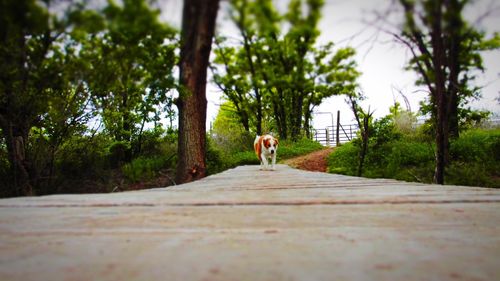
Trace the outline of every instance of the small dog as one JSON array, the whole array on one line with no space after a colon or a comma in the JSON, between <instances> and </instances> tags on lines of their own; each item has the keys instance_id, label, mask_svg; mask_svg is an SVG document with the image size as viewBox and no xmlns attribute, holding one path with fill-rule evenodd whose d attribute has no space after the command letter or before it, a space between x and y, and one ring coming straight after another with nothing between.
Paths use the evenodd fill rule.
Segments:
<instances>
[{"instance_id":1,"label":"small dog","mask_svg":"<svg viewBox=\"0 0 500 281\"><path fill-rule=\"evenodd\" d=\"M260 161L261 165L260 166L260 170L266 170L269 168L268 159L269 157L272 161L271 170L275 170L276 158L278 143L279 143L277 139L270 135L265 135L261 136L256 136L254 143L255 152Z\"/></svg>"}]
</instances>

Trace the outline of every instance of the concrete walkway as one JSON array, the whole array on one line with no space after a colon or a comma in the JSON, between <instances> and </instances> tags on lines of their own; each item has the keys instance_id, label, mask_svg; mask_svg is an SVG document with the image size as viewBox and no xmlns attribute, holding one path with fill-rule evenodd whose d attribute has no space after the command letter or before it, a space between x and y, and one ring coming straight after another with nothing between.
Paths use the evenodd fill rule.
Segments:
<instances>
[{"instance_id":1,"label":"concrete walkway","mask_svg":"<svg viewBox=\"0 0 500 281\"><path fill-rule=\"evenodd\" d=\"M386 180L375 180L301 171L280 164L275 171L259 171L257 166L244 166L185 185L141 191L111 194L65 195L0 200L0 280L303 280L500 280L500 190L478 188L426 185Z\"/></svg>"}]
</instances>

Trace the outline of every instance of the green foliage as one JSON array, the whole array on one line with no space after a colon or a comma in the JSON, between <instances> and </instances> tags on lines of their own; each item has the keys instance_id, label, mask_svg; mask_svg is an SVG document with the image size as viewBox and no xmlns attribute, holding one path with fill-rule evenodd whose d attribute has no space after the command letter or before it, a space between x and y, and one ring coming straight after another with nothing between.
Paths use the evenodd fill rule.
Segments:
<instances>
[{"instance_id":1,"label":"green foliage","mask_svg":"<svg viewBox=\"0 0 500 281\"><path fill-rule=\"evenodd\" d=\"M500 45L498 33L494 34L493 38L488 39L486 33L469 23L464 16L467 6L474 2L469 0L438 1L428 0L411 1L407 0L399 0L404 12L403 28L394 37L408 48L413 56L409 63L408 69L415 71L420 78L415 82L420 85L425 85L429 93L429 97L422 108L423 114L429 114L435 135L436 149L436 158L435 181L439 184L444 184L449 152L450 140L458 138L460 134L460 123L467 118L466 106L471 100L478 99L481 94L480 87L473 85L477 73L484 70L482 58L482 51L498 49Z\"/></svg>"},{"instance_id":2,"label":"green foliage","mask_svg":"<svg viewBox=\"0 0 500 281\"><path fill-rule=\"evenodd\" d=\"M177 159L176 132L167 132L156 129L144 131L144 143L142 153L127 164L121 161L129 144L125 142L117 142L104 134L97 134L93 136L75 136L65 142L57 152L54 178L51 187L40 190L38 194L47 194L63 192L69 193L80 192L110 192L114 187L119 186L121 190L127 189L127 184L137 183L141 181L149 181L159 176L161 172L168 172L174 169ZM122 181L122 175L126 181Z\"/></svg>"},{"instance_id":3,"label":"green foliage","mask_svg":"<svg viewBox=\"0 0 500 281\"><path fill-rule=\"evenodd\" d=\"M12 178L12 195L24 195L32 193L44 178L51 176L52 167L45 167L54 163L54 152L64 140L73 134L82 133L85 129L85 124L93 114L88 107L89 96L81 80L82 75L86 70L85 64L79 56L77 47L69 34L72 25L66 13L58 14L52 13L48 9L52 1L39 1L24 0L16 2L3 0L0 7L1 38L0 47L0 114L0 125L3 129L2 136L5 141ZM71 2L67 10L78 11L80 7ZM40 152L44 155L45 159L41 158ZM42 147L46 148L47 154Z\"/></svg>"},{"instance_id":4,"label":"green foliage","mask_svg":"<svg viewBox=\"0 0 500 281\"><path fill-rule=\"evenodd\" d=\"M109 151L110 139L103 135L96 135L92 137L82 136L74 136L67 140L60 148L55 159L55 176L50 187L38 193L40 194L67 193L94 192L104 192L108 191L106 187L109 182L109 162L107 158Z\"/></svg>"},{"instance_id":5,"label":"green foliage","mask_svg":"<svg viewBox=\"0 0 500 281\"><path fill-rule=\"evenodd\" d=\"M339 147L335 148L334 152L329 155L327 159L328 165L328 172L333 173L347 175L357 175L358 163L358 156L360 148L359 146L352 142L349 142Z\"/></svg>"},{"instance_id":6,"label":"green foliage","mask_svg":"<svg viewBox=\"0 0 500 281\"><path fill-rule=\"evenodd\" d=\"M129 151L131 147L129 142L125 141L113 141L109 147L109 159L111 167L116 168L123 164L125 161L126 163L127 156L127 152Z\"/></svg>"},{"instance_id":7,"label":"green foliage","mask_svg":"<svg viewBox=\"0 0 500 281\"><path fill-rule=\"evenodd\" d=\"M158 176L159 171L168 167L172 167L172 163L171 163L169 158L164 156L162 157L152 157L150 158L141 156L122 166L121 169L127 180L134 183L150 180Z\"/></svg>"},{"instance_id":8,"label":"green foliage","mask_svg":"<svg viewBox=\"0 0 500 281\"><path fill-rule=\"evenodd\" d=\"M471 185L486 186L500 188L500 182L499 178L500 174L500 130L484 130L477 129L464 132L459 139L454 140L451 144L450 151L452 162L448 171L448 178L447 183L451 184L466 185Z\"/></svg>"},{"instance_id":9,"label":"green foliage","mask_svg":"<svg viewBox=\"0 0 500 281\"><path fill-rule=\"evenodd\" d=\"M370 131L367 153L364 167L363 176L378 178L392 178L400 180L424 182L429 183L433 182L435 169L434 165L436 149L431 136L432 129L429 122L417 127L415 123L416 119L412 113L401 109L400 104L396 103L390 110L390 114L373 122ZM474 129L465 132L459 138L452 141L450 148L450 164L449 162L446 184L474 185L493 187L498 187L499 183L498 179L500 143L500 130L486 130ZM338 148L328 157L329 172L350 175L356 175L357 157L361 149L361 140L358 138Z\"/></svg>"},{"instance_id":10,"label":"green foliage","mask_svg":"<svg viewBox=\"0 0 500 281\"><path fill-rule=\"evenodd\" d=\"M243 39L241 45L227 44L223 37L217 40L216 56L212 70L214 74L214 81L223 92L226 98L233 103L240 122L245 130L260 134L269 131L276 131L281 139L291 138L297 140L309 133L309 127L313 109L329 96L351 93L356 88L356 79L359 75L353 58L355 51L351 48L333 49L333 43L317 47L317 39L320 33L317 26L321 16L322 0L307 1L297 0L290 1L287 12L282 15L273 7L271 0L231 0L231 18L238 28ZM282 34L280 30L287 30Z\"/></svg>"},{"instance_id":11,"label":"green foliage","mask_svg":"<svg viewBox=\"0 0 500 281\"><path fill-rule=\"evenodd\" d=\"M365 153L363 165L362 175L368 177L384 177L410 181L428 177L427 170L421 170L420 164L425 166L429 161L433 162L433 151L431 147L424 142L419 142L420 137L416 134L414 127L415 118L412 113L401 108L399 103L395 103L390 109L390 114L380 119L370 122L364 131L368 131L366 143L363 146L363 139L360 137L338 148L328 157L330 172L351 175L360 175L359 166L359 160L362 150L365 149ZM356 101L353 105L356 109ZM359 113L363 114L363 110ZM362 135L363 131L359 134Z\"/></svg>"},{"instance_id":12,"label":"green foliage","mask_svg":"<svg viewBox=\"0 0 500 281\"><path fill-rule=\"evenodd\" d=\"M2 1L0 5L0 38L0 126L0 176L6 191L5 196L62 192L108 191L107 185L114 181L121 165L136 158L153 156L170 157L173 146L158 141L163 137L158 122L164 113L171 120L174 116L172 95L168 92L176 86L173 69L176 64L177 34L176 30L159 21L159 10L153 9L148 0L108 1L102 10L89 9L86 5L87 1L72 1L68 4L60 1L44 1L22 0L17 2ZM149 123L155 123L156 132L145 130ZM93 123L99 128L104 123L104 131L88 127Z\"/></svg>"},{"instance_id":13,"label":"green foliage","mask_svg":"<svg viewBox=\"0 0 500 281\"><path fill-rule=\"evenodd\" d=\"M382 167L379 168L384 177L388 177L400 180L411 181L417 181L430 182L432 181L434 160L434 151L432 146L427 143L423 143L406 138L391 142L386 146L390 149L385 161L387 165L386 168Z\"/></svg>"},{"instance_id":14,"label":"green foliage","mask_svg":"<svg viewBox=\"0 0 500 281\"><path fill-rule=\"evenodd\" d=\"M160 116L165 112L171 113L172 97L169 93L175 86L175 80L173 76L173 68L177 62L175 51L177 47L175 30L167 25L159 22L159 11L150 8L146 0L124 0L121 6L111 0L101 12L102 29L97 31L94 26L89 27L84 25L77 31L86 32L85 28L90 28L89 32L96 32L82 38L80 55L89 62L91 70L85 77L91 91L94 105L100 112L107 131L118 141L127 141L131 143L130 149L138 150L137 145L141 145L137 140L141 135L145 122L160 121Z\"/></svg>"},{"instance_id":15,"label":"green foliage","mask_svg":"<svg viewBox=\"0 0 500 281\"><path fill-rule=\"evenodd\" d=\"M212 133L212 140L217 143L219 147L224 147L225 150L234 151L240 151L248 149L252 145L255 138L255 135L245 130L239 121L239 117L236 109L233 103L228 101L221 105L218 114L213 122Z\"/></svg>"},{"instance_id":16,"label":"green foliage","mask_svg":"<svg viewBox=\"0 0 500 281\"><path fill-rule=\"evenodd\" d=\"M500 187L499 173L500 169L500 130L485 130L475 129L464 133L457 139L451 142L450 152L451 162L448 168L446 184L494 187ZM430 183L433 181L434 165L434 147L424 138L414 135L404 135L399 138L385 141L376 145L373 139L366 160L364 176L378 178L392 178L400 180ZM350 175L356 175L357 162L356 158L360 148L353 141L337 148L328 158L329 172Z\"/></svg>"}]
</instances>

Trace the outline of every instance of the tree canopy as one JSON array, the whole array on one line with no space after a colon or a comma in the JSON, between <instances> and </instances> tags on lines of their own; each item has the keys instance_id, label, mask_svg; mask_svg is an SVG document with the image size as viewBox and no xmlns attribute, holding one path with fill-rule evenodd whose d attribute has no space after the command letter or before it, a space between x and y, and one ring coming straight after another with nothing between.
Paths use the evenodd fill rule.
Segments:
<instances>
[{"instance_id":1,"label":"tree canopy","mask_svg":"<svg viewBox=\"0 0 500 281\"><path fill-rule=\"evenodd\" d=\"M167 25L159 22L159 11L151 9L147 1L124 0L121 4L111 1L101 10L87 9L80 1L68 5L55 1L22 0L14 2L2 1L0 20L2 24L0 48L0 126L10 168L5 185L12 188L3 191L8 195L28 195L48 184L53 176L58 149L75 135L95 134L89 126L91 120L103 121L106 132L112 140L124 142L126 148L124 160L130 161L133 147L135 152L140 151L142 131L146 122L157 121L165 110L170 108L172 96L167 93L176 86L172 71L177 61L175 51L177 47L175 30Z\"/></svg>"},{"instance_id":2,"label":"tree canopy","mask_svg":"<svg viewBox=\"0 0 500 281\"><path fill-rule=\"evenodd\" d=\"M233 0L231 4L231 19L237 27L242 38L241 42L235 43L221 36L217 39L216 57L212 66L214 81L222 91L225 97L234 104L244 130L261 134L271 131L277 132L281 138L297 139L303 136L309 136L311 118L313 109L329 96L351 93L356 89L356 80L359 75L353 58L354 49L347 47L334 50L333 42L319 47L316 41L320 32L317 27L320 18L323 1L290 1L287 12L281 15L274 7L271 0L250 1L244 0Z\"/></svg>"}]
</instances>

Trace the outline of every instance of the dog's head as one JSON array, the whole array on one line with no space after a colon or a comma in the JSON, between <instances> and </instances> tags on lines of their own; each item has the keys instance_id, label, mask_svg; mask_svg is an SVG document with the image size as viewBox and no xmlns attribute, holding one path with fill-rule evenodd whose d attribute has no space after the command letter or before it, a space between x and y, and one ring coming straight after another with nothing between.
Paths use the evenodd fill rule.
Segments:
<instances>
[{"instance_id":1,"label":"dog's head","mask_svg":"<svg viewBox=\"0 0 500 281\"><path fill-rule=\"evenodd\" d=\"M278 147L279 141L275 138L269 135L268 135L264 137L263 142L264 149L268 151L268 153L272 154L276 153Z\"/></svg>"}]
</instances>

